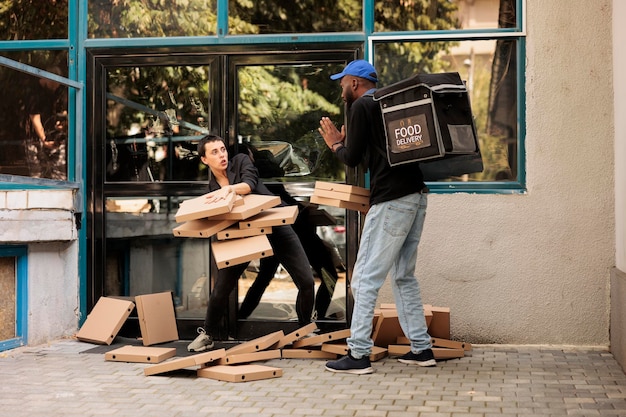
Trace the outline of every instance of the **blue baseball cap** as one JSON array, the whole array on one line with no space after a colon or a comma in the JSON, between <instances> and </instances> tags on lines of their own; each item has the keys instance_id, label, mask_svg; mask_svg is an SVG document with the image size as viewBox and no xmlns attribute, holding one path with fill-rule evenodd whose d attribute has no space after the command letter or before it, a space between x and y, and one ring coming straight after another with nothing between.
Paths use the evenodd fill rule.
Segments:
<instances>
[{"instance_id":1,"label":"blue baseball cap","mask_svg":"<svg viewBox=\"0 0 626 417\"><path fill-rule=\"evenodd\" d=\"M378 81L377 74L375 68L368 62L364 60L354 60L347 65L342 72L329 76L333 80L337 80L347 75L355 76L366 79L375 83L379 82Z\"/></svg>"}]
</instances>

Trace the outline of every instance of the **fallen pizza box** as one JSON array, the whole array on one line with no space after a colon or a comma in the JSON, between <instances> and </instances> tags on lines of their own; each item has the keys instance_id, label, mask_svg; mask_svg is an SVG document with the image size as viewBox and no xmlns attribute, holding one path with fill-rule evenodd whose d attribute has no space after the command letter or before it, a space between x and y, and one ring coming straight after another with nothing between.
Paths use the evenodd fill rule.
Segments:
<instances>
[{"instance_id":1,"label":"fallen pizza box","mask_svg":"<svg viewBox=\"0 0 626 417\"><path fill-rule=\"evenodd\" d=\"M237 222L234 220L224 220L202 219L197 219L188 221L178 226L173 229L173 235L180 237L188 237L209 238Z\"/></svg>"},{"instance_id":2,"label":"fallen pizza box","mask_svg":"<svg viewBox=\"0 0 626 417\"><path fill-rule=\"evenodd\" d=\"M337 343L325 343L321 345L321 350L326 352L333 353L340 355L347 355L349 349L347 344ZM388 349L376 346L373 346L371 354L369 355L370 361L377 361L382 359L387 356Z\"/></svg>"},{"instance_id":3,"label":"fallen pizza box","mask_svg":"<svg viewBox=\"0 0 626 417\"><path fill-rule=\"evenodd\" d=\"M284 332L281 330L274 332L258 338L242 343L227 350L227 355L231 355L243 353L249 353L256 352L270 348L275 346L284 336Z\"/></svg>"},{"instance_id":4,"label":"fallen pizza box","mask_svg":"<svg viewBox=\"0 0 626 417\"><path fill-rule=\"evenodd\" d=\"M158 293L135 296L140 329L144 346L179 340L172 294L170 291Z\"/></svg>"},{"instance_id":5,"label":"fallen pizza box","mask_svg":"<svg viewBox=\"0 0 626 417\"><path fill-rule=\"evenodd\" d=\"M256 259L273 256L273 249L266 235L258 235L244 238L211 242L211 247L213 251L214 258L219 269L248 262Z\"/></svg>"},{"instance_id":6,"label":"fallen pizza box","mask_svg":"<svg viewBox=\"0 0 626 417\"><path fill-rule=\"evenodd\" d=\"M312 349L282 349L282 358L287 359L337 359L337 353L327 352L322 350Z\"/></svg>"},{"instance_id":7,"label":"fallen pizza box","mask_svg":"<svg viewBox=\"0 0 626 417\"><path fill-rule=\"evenodd\" d=\"M350 336L350 329L345 329L336 331L317 335L304 338L296 341L292 344L293 348L298 348L312 346L332 341L345 339Z\"/></svg>"},{"instance_id":8,"label":"fallen pizza box","mask_svg":"<svg viewBox=\"0 0 626 417\"><path fill-rule=\"evenodd\" d=\"M174 348L137 346L127 345L105 353L105 360L110 361L141 363L159 363L176 355L176 349Z\"/></svg>"},{"instance_id":9,"label":"fallen pizza box","mask_svg":"<svg viewBox=\"0 0 626 417\"><path fill-rule=\"evenodd\" d=\"M298 206L283 206L281 207L276 207L265 210L262 212L239 223L239 227L243 229L246 228L253 228L277 226L294 224L298 215Z\"/></svg>"},{"instance_id":10,"label":"fallen pizza box","mask_svg":"<svg viewBox=\"0 0 626 417\"><path fill-rule=\"evenodd\" d=\"M312 322L286 335L279 340L275 347L280 348L290 345L294 342L312 333L318 329L318 328L315 322Z\"/></svg>"},{"instance_id":11,"label":"fallen pizza box","mask_svg":"<svg viewBox=\"0 0 626 417\"><path fill-rule=\"evenodd\" d=\"M461 358L465 356L465 353L463 349L457 349L439 348L433 347L432 349L435 359L438 360ZM388 345L388 353L391 355L398 356L403 355L410 352L410 345Z\"/></svg>"},{"instance_id":12,"label":"fallen pizza box","mask_svg":"<svg viewBox=\"0 0 626 417\"><path fill-rule=\"evenodd\" d=\"M282 377L283 373L282 369L263 365L253 364L248 364L246 365L217 365L201 369L197 371L197 376L228 382L244 382L267 379Z\"/></svg>"},{"instance_id":13,"label":"fallen pizza box","mask_svg":"<svg viewBox=\"0 0 626 417\"><path fill-rule=\"evenodd\" d=\"M466 352L470 352L472 349L471 343L464 342L438 338L431 338L431 343L433 347L449 348L454 349L462 349ZM410 340L404 336L401 336L397 338L396 344L401 345L410 345Z\"/></svg>"},{"instance_id":14,"label":"fallen pizza box","mask_svg":"<svg viewBox=\"0 0 626 417\"><path fill-rule=\"evenodd\" d=\"M88 315L85 321L76 335L77 339L85 342L89 342L97 344L111 344L124 323L135 307L135 303L131 301L108 297L100 297L98 301L92 310Z\"/></svg>"},{"instance_id":15,"label":"fallen pizza box","mask_svg":"<svg viewBox=\"0 0 626 417\"><path fill-rule=\"evenodd\" d=\"M211 217L214 219L237 220L244 220L257 214L263 211L277 206L281 204L280 196L273 196L254 194L250 194L243 196L243 205L235 206L228 212Z\"/></svg>"},{"instance_id":16,"label":"fallen pizza box","mask_svg":"<svg viewBox=\"0 0 626 417\"><path fill-rule=\"evenodd\" d=\"M432 314L432 318L428 326L428 332L431 337L439 338L444 339L450 339L450 307L443 307L431 306L430 311Z\"/></svg>"},{"instance_id":17,"label":"fallen pizza box","mask_svg":"<svg viewBox=\"0 0 626 417\"><path fill-rule=\"evenodd\" d=\"M263 234L272 234L272 227L259 227L242 229L238 226L233 227L229 227L217 233L217 239L220 240L237 239L247 237L255 236Z\"/></svg>"},{"instance_id":18,"label":"fallen pizza box","mask_svg":"<svg viewBox=\"0 0 626 417\"><path fill-rule=\"evenodd\" d=\"M225 199L216 201L209 203L206 200L206 194L198 197L183 201L180 205L175 216L176 223L181 223L186 221L200 219L230 212L234 205L237 195L234 193L229 193Z\"/></svg>"},{"instance_id":19,"label":"fallen pizza box","mask_svg":"<svg viewBox=\"0 0 626 417\"><path fill-rule=\"evenodd\" d=\"M448 339L435 338L431 338L431 342L434 347L450 348L455 349L462 349L467 352L472 350L472 345L469 343L457 341L453 341Z\"/></svg>"},{"instance_id":20,"label":"fallen pizza box","mask_svg":"<svg viewBox=\"0 0 626 417\"><path fill-rule=\"evenodd\" d=\"M355 203L337 199L331 199L323 197L318 196L314 194L310 198L311 203L335 207L342 208L365 213L369 210L369 204Z\"/></svg>"},{"instance_id":21,"label":"fallen pizza box","mask_svg":"<svg viewBox=\"0 0 626 417\"><path fill-rule=\"evenodd\" d=\"M370 193L369 189L353 185L321 181L316 181L315 184L314 189L333 191L350 194L365 196L369 197Z\"/></svg>"},{"instance_id":22,"label":"fallen pizza box","mask_svg":"<svg viewBox=\"0 0 626 417\"><path fill-rule=\"evenodd\" d=\"M385 347L396 342L398 336L400 336L404 334L399 322L397 310L393 309L381 309L380 314L373 331L372 338L374 342L374 345L381 347Z\"/></svg>"},{"instance_id":23,"label":"fallen pizza box","mask_svg":"<svg viewBox=\"0 0 626 417\"><path fill-rule=\"evenodd\" d=\"M189 356L187 357L178 358L155 365L144 368L144 374L147 376L160 374L173 371L192 367L203 366L222 358L226 356L226 350L222 348Z\"/></svg>"},{"instance_id":24,"label":"fallen pizza box","mask_svg":"<svg viewBox=\"0 0 626 417\"><path fill-rule=\"evenodd\" d=\"M230 365L262 361L273 359L281 359L281 351L278 349L274 349L272 350L263 350L255 352L247 353L241 353L229 354L227 353L226 357L219 359L216 365Z\"/></svg>"}]
</instances>

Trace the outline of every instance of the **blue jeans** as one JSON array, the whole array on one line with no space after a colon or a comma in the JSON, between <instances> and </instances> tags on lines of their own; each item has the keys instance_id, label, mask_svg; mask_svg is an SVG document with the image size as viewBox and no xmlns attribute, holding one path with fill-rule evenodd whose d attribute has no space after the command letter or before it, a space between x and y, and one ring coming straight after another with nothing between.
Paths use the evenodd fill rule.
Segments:
<instances>
[{"instance_id":1,"label":"blue jeans","mask_svg":"<svg viewBox=\"0 0 626 417\"><path fill-rule=\"evenodd\" d=\"M371 336L374 311L379 291L389 273L400 324L404 333L411 341L411 351L417 353L432 347L425 319L419 284L415 276L415 270L417 251L423 228L427 205L427 194L414 193L394 200L373 205L369 210L366 216L357 258L351 283L354 303L351 325L351 335L347 340L352 356L358 358L371 354L373 343Z\"/></svg>"}]
</instances>

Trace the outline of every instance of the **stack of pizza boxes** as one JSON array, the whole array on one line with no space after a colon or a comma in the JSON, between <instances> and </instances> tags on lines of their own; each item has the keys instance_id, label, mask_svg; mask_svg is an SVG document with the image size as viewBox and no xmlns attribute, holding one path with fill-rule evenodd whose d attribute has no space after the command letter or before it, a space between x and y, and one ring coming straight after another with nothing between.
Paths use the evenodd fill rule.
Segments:
<instances>
[{"instance_id":1,"label":"stack of pizza boxes","mask_svg":"<svg viewBox=\"0 0 626 417\"><path fill-rule=\"evenodd\" d=\"M365 188L353 185L319 181L316 181L314 191L310 201L316 204L324 205L352 210L366 213L369 208L369 190Z\"/></svg>"},{"instance_id":2,"label":"stack of pizza boxes","mask_svg":"<svg viewBox=\"0 0 626 417\"><path fill-rule=\"evenodd\" d=\"M272 256L273 251L266 234L272 233L272 226L286 225L294 223L298 214L298 206L280 206L282 200L277 196L251 194L240 196L230 193L225 200L207 203L206 195L183 201L180 205L175 217L176 223L183 223L173 228L173 234L178 237L210 238L216 236L211 243L211 247L218 269L248 262L255 259Z\"/></svg>"}]
</instances>

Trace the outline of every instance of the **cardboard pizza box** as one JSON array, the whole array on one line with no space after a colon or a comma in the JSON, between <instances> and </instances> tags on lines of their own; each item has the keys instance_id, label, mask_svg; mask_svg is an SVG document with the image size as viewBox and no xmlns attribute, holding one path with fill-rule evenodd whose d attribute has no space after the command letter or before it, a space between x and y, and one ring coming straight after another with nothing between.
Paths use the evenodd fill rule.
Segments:
<instances>
[{"instance_id":1,"label":"cardboard pizza box","mask_svg":"<svg viewBox=\"0 0 626 417\"><path fill-rule=\"evenodd\" d=\"M254 194L249 194L244 196L243 197L243 204L239 206L235 206L228 212L211 217L214 219L237 220L244 220L257 214L263 211L277 206L281 204L280 196L273 196Z\"/></svg>"},{"instance_id":2,"label":"cardboard pizza box","mask_svg":"<svg viewBox=\"0 0 626 417\"><path fill-rule=\"evenodd\" d=\"M105 360L110 361L141 363L159 363L176 355L176 348L155 347L135 346L128 345L105 353Z\"/></svg>"},{"instance_id":3,"label":"cardboard pizza box","mask_svg":"<svg viewBox=\"0 0 626 417\"><path fill-rule=\"evenodd\" d=\"M369 210L369 204L354 203L337 199L332 199L316 196L315 194L310 197L310 202L317 204L324 205L341 208L357 211L365 213Z\"/></svg>"},{"instance_id":4,"label":"cardboard pizza box","mask_svg":"<svg viewBox=\"0 0 626 417\"><path fill-rule=\"evenodd\" d=\"M248 228L242 229L237 225L235 226L229 227L217 233L217 239L220 240L236 239L241 238L255 236L263 234L272 234L272 227L262 227Z\"/></svg>"},{"instance_id":5,"label":"cardboard pizza box","mask_svg":"<svg viewBox=\"0 0 626 417\"><path fill-rule=\"evenodd\" d=\"M432 314L432 318L428 326L428 332L431 337L439 338L444 339L450 339L450 307L443 307L431 306L430 311Z\"/></svg>"},{"instance_id":6,"label":"cardboard pizza box","mask_svg":"<svg viewBox=\"0 0 626 417\"><path fill-rule=\"evenodd\" d=\"M248 262L253 260L271 256L273 255L273 249L266 235L258 235L237 239L218 241L211 242L211 247L213 251L214 258L219 269Z\"/></svg>"},{"instance_id":7,"label":"cardboard pizza box","mask_svg":"<svg viewBox=\"0 0 626 417\"><path fill-rule=\"evenodd\" d=\"M459 349L439 348L433 347L432 349L435 359L438 360L461 358L465 356L465 353L463 349ZM388 345L388 352L390 355L399 356L406 354L410 351L410 345Z\"/></svg>"},{"instance_id":8,"label":"cardboard pizza box","mask_svg":"<svg viewBox=\"0 0 626 417\"><path fill-rule=\"evenodd\" d=\"M312 346L332 341L345 339L350 336L350 329L345 329L336 331L317 335L304 338L296 341L292 343L293 348L298 348Z\"/></svg>"},{"instance_id":9,"label":"cardboard pizza box","mask_svg":"<svg viewBox=\"0 0 626 417\"><path fill-rule=\"evenodd\" d=\"M275 348L275 346L284 336L284 332L280 330L261 337L248 341L242 343L227 350L227 355L231 355L235 354L256 352L267 349L271 347Z\"/></svg>"},{"instance_id":10,"label":"cardboard pizza box","mask_svg":"<svg viewBox=\"0 0 626 417\"><path fill-rule=\"evenodd\" d=\"M314 189L334 191L350 194L365 196L369 197L370 193L369 189L353 185L321 181L316 181L315 184Z\"/></svg>"},{"instance_id":11,"label":"cardboard pizza box","mask_svg":"<svg viewBox=\"0 0 626 417\"><path fill-rule=\"evenodd\" d=\"M93 343L110 345L113 341L124 323L130 315L135 307L135 303L129 300L120 299L108 297L100 297L96 304L77 333L76 338L81 341Z\"/></svg>"},{"instance_id":12,"label":"cardboard pizza box","mask_svg":"<svg viewBox=\"0 0 626 417\"><path fill-rule=\"evenodd\" d=\"M172 294L170 291L158 293L135 296L140 329L144 346L179 340L174 305Z\"/></svg>"},{"instance_id":13,"label":"cardboard pizza box","mask_svg":"<svg viewBox=\"0 0 626 417\"><path fill-rule=\"evenodd\" d=\"M259 361L263 361L273 359L281 359L281 351L278 349L274 349L272 350L263 350L255 352L245 353L241 353L229 354L227 353L226 357L222 358L217 361L217 365L230 365L254 362Z\"/></svg>"},{"instance_id":14,"label":"cardboard pizza box","mask_svg":"<svg viewBox=\"0 0 626 417\"><path fill-rule=\"evenodd\" d=\"M249 228L253 228L277 226L294 224L298 215L298 206L283 206L281 207L276 207L268 209L239 223L239 227L242 229Z\"/></svg>"},{"instance_id":15,"label":"cardboard pizza box","mask_svg":"<svg viewBox=\"0 0 626 417\"><path fill-rule=\"evenodd\" d=\"M221 214L230 212L234 205L237 197L236 193L229 193L226 199L213 202L207 204L206 197L207 194L181 202L175 216L176 223L181 223L187 221L205 218Z\"/></svg>"},{"instance_id":16,"label":"cardboard pizza box","mask_svg":"<svg viewBox=\"0 0 626 417\"><path fill-rule=\"evenodd\" d=\"M337 353L327 352L322 350L314 349L282 349L281 353L283 359L337 359Z\"/></svg>"},{"instance_id":17,"label":"cardboard pizza box","mask_svg":"<svg viewBox=\"0 0 626 417\"><path fill-rule=\"evenodd\" d=\"M436 338L431 338L431 342L433 347L437 347L457 349L462 349L467 352L471 351L472 347L471 343L464 342L458 341L453 341L448 339Z\"/></svg>"},{"instance_id":18,"label":"cardboard pizza box","mask_svg":"<svg viewBox=\"0 0 626 417\"><path fill-rule=\"evenodd\" d=\"M380 315L373 330L372 338L374 342L374 345L381 347L385 347L396 342L398 336L400 336L404 334L399 322L397 310L393 309L380 309Z\"/></svg>"},{"instance_id":19,"label":"cardboard pizza box","mask_svg":"<svg viewBox=\"0 0 626 417\"><path fill-rule=\"evenodd\" d=\"M321 350L327 352L332 353L343 356L347 355L349 348L347 344L343 343L325 343L321 345ZM374 362L382 359L387 356L388 349L376 346L372 346L372 351L369 357L370 361Z\"/></svg>"},{"instance_id":20,"label":"cardboard pizza box","mask_svg":"<svg viewBox=\"0 0 626 417\"><path fill-rule=\"evenodd\" d=\"M173 231L174 236L181 237L188 237L209 238L237 222L232 220L195 219L197 220L190 220L174 228Z\"/></svg>"},{"instance_id":21,"label":"cardboard pizza box","mask_svg":"<svg viewBox=\"0 0 626 417\"><path fill-rule=\"evenodd\" d=\"M290 345L294 342L316 331L318 328L316 323L313 322L301 327L290 333L281 338L277 343L275 347L280 348Z\"/></svg>"},{"instance_id":22,"label":"cardboard pizza box","mask_svg":"<svg viewBox=\"0 0 626 417\"><path fill-rule=\"evenodd\" d=\"M275 378L281 377L283 373L282 369L263 365L253 364L249 364L245 365L217 365L201 369L197 371L197 376L228 382L247 382L251 381Z\"/></svg>"},{"instance_id":23,"label":"cardboard pizza box","mask_svg":"<svg viewBox=\"0 0 626 417\"><path fill-rule=\"evenodd\" d=\"M148 376L160 374L177 370L193 367L202 366L206 366L210 363L222 358L226 356L226 351L222 348L185 357L175 359L144 368L144 375Z\"/></svg>"},{"instance_id":24,"label":"cardboard pizza box","mask_svg":"<svg viewBox=\"0 0 626 417\"><path fill-rule=\"evenodd\" d=\"M369 204L369 195L361 195L329 190L321 189L314 189L314 195L325 198L345 201L355 203L367 205Z\"/></svg>"}]
</instances>

